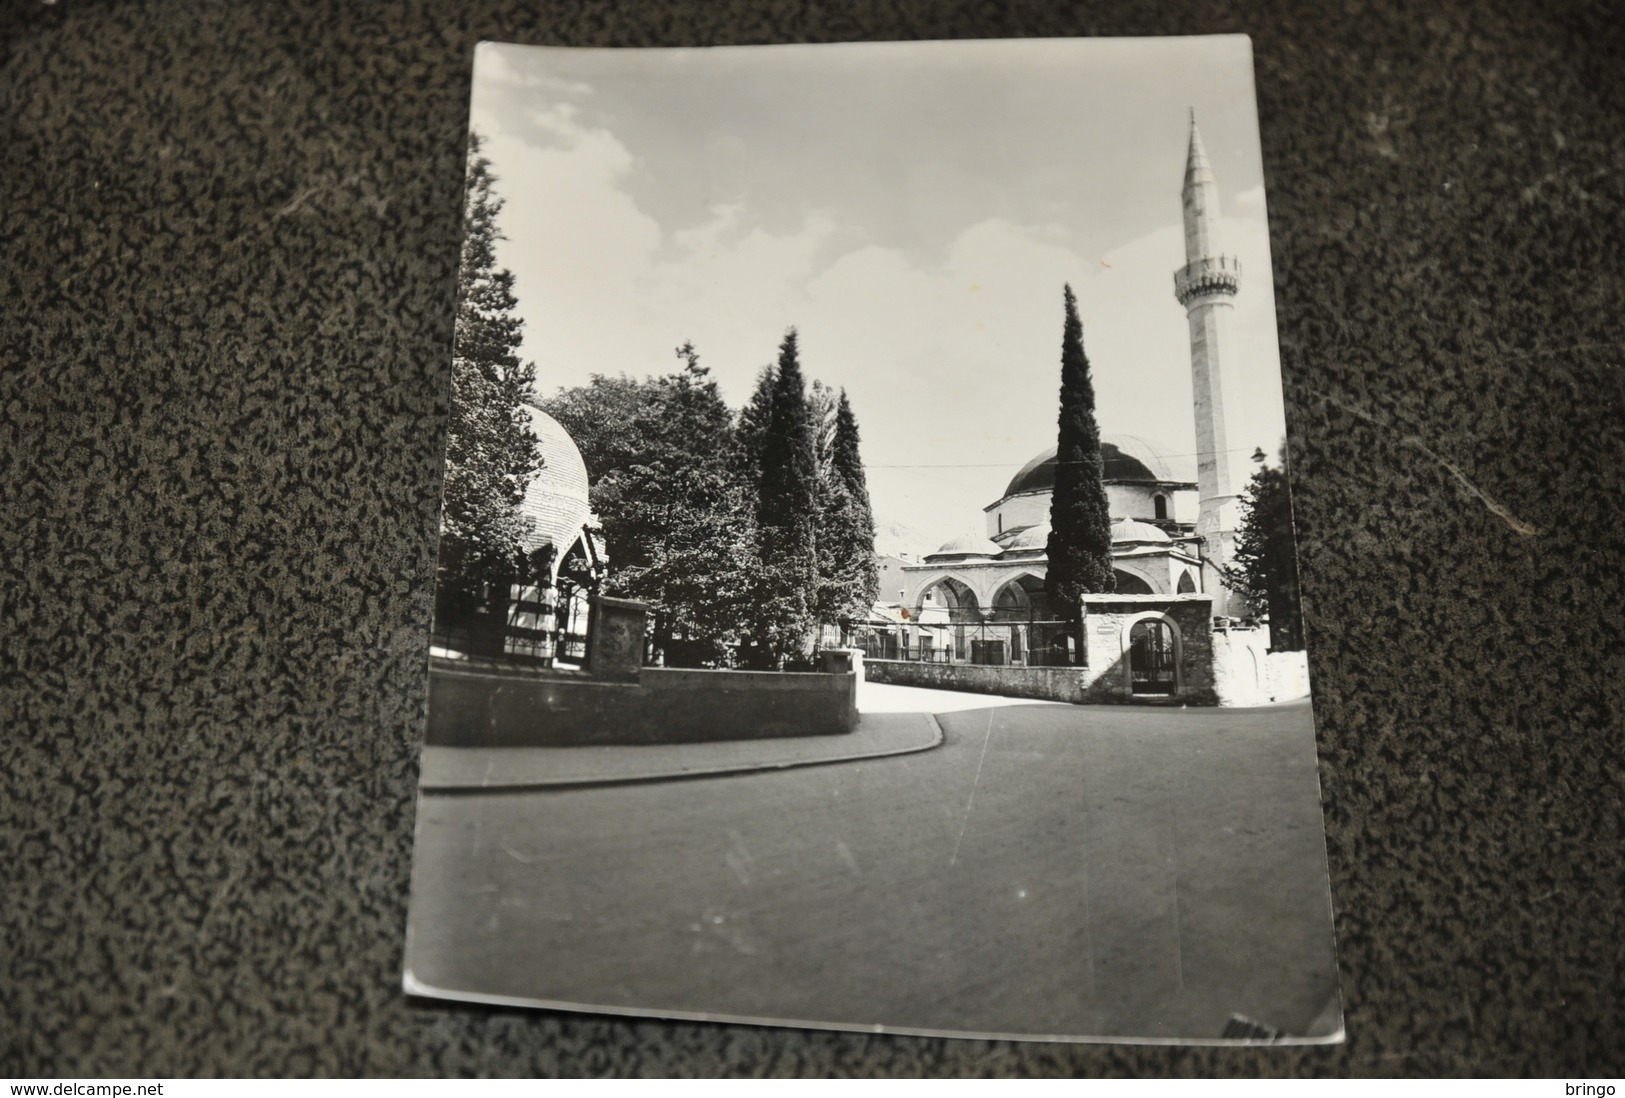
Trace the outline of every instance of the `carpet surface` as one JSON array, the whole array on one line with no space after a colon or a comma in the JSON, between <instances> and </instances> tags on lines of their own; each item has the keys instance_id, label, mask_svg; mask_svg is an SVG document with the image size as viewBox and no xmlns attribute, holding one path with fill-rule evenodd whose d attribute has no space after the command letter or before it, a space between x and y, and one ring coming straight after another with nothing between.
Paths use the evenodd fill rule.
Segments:
<instances>
[{"instance_id":1,"label":"carpet surface","mask_svg":"<svg viewBox=\"0 0 1625 1098\"><path fill-rule=\"evenodd\" d=\"M1212 3L680 2L641 5L383 0L378 3L12 0L0 7L0 887L0 1074L41 1075L1545 1075L1580 1078L1625 1070L1625 976L1621 959L1625 567L1625 407L1625 22L1609 4ZM409 1002L398 988L409 874L472 47L482 38L543 44L621 46L1242 31L1253 35L1348 1043L1335 1048L1244 1050L994 1043L638 1021Z\"/></svg>"}]
</instances>

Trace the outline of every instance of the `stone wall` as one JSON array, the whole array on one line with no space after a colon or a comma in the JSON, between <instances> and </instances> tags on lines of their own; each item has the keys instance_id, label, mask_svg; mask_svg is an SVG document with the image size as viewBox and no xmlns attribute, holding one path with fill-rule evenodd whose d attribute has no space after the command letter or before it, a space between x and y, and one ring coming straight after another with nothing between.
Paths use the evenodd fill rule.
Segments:
<instances>
[{"instance_id":1,"label":"stone wall","mask_svg":"<svg viewBox=\"0 0 1625 1098\"><path fill-rule=\"evenodd\" d=\"M459 666L449 661L435 661L430 670L427 742L435 746L563 746L674 743L848 733L855 727L856 674L745 672L642 668L638 682L607 682L567 670L525 671Z\"/></svg>"},{"instance_id":2,"label":"stone wall","mask_svg":"<svg viewBox=\"0 0 1625 1098\"><path fill-rule=\"evenodd\" d=\"M1096 692L1114 695L1111 700L1127 700L1132 697L1127 641L1134 622L1157 617L1171 622L1177 634L1180 654L1178 688L1172 700L1182 704L1211 705L1220 703L1215 684L1210 596L1205 594L1140 596L1108 595L1086 596L1089 666L1100 669Z\"/></svg>"},{"instance_id":3,"label":"stone wall","mask_svg":"<svg viewBox=\"0 0 1625 1098\"><path fill-rule=\"evenodd\" d=\"M1268 704L1272 698L1266 679L1268 633L1255 630L1235 629L1213 635L1215 688L1221 704L1228 706L1244 706Z\"/></svg>"},{"instance_id":4,"label":"stone wall","mask_svg":"<svg viewBox=\"0 0 1625 1098\"><path fill-rule=\"evenodd\" d=\"M1272 699L1277 702L1310 696L1311 691L1307 653L1303 651L1269 652L1267 657L1265 675Z\"/></svg>"},{"instance_id":5,"label":"stone wall","mask_svg":"<svg viewBox=\"0 0 1625 1098\"><path fill-rule=\"evenodd\" d=\"M1267 705L1309 696L1309 684L1306 652L1269 651L1269 636L1266 630L1237 629L1213 635L1215 686L1222 706Z\"/></svg>"},{"instance_id":6,"label":"stone wall","mask_svg":"<svg viewBox=\"0 0 1625 1098\"><path fill-rule=\"evenodd\" d=\"M1076 703L1118 701L1122 699L1102 695L1096 687L1097 676L1090 668L993 666L878 660L870 658L865 661L865 677L871 682Z\"/></svg>"},{"instance_id":7,"label":"stone wall","mask_svg":"<svg viewBox=\"0 0 1625 1098\"><path fill-rule=\"evenodd\" d=\"M1216 686L1209 597L1205 595L1165 596L1108 595L1087 597L1088 667L1044 667L990 666L875 660L864 661L869 681L1086 704L1121 703L1156 703L1213 706L1221 701ZM1177 688L1173 695L1133 695L1127 639L1134 623L1150 617L1171 622L1178 638L1180 655Z\"/></svg>"}]
</instances>

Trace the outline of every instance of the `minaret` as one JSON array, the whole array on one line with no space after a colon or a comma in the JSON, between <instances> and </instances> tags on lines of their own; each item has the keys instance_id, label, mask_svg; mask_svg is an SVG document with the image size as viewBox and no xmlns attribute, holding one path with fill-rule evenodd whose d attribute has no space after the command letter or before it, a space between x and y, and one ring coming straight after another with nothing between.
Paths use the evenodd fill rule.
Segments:
<instances>
[{"instance_id":1,"label":"minaret","mask_svg":"<svg viewBox=\"0 0 1625 1098\"><path fill-rule=\"evenodd\" d=\"M1199 509L1197 531L1205 546L1204 590L1212 595L1215 616L1229 613L1229 593L1220 580L1218 568L1231 561L1238 518L1237 496L1232 492L1222 388L1222 363L1235 350L1229 334L1234 298L1240 283L1239 260L1218 250L1219 207L1217 185L1196 125L1193 109L1183 192L1186 264L1174 274L1176 298L1187 310L1191 341L1191 359L1198 466Z\"/></svg>"}]
</instances>

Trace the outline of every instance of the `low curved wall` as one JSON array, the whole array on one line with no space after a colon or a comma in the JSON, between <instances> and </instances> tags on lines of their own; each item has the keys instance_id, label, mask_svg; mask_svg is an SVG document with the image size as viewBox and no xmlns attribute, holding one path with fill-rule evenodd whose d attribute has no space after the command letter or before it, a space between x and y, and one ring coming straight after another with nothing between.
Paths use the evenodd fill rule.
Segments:
<instances>
[{"instance_id":1,"label":"low curved wall","mask_svg":"<svg viewBox=\"0 0 1625 1098\"><path fill-rule=\"evenodd\" d=\"M1074 667L1024 667L879 660L865 659L865 677L872 682L1077 703L1121 701L1121 689L1115 682L1101 683L1093 669Z\"/></svg>"},{"instance_id":2,"label":"low curved wall","mask_svg":"<svg viewBox=\"0 0 1625 1098\"><path fill-rule=\"evenodd\" d=\"M434 746L570 746L674 743L840 734L852 731L856 721L856 674L748 672L642 668L638 682L603 682L583 673L464 668L438 663L430 669L427 743Z\"/></svg>"}]
</instances>

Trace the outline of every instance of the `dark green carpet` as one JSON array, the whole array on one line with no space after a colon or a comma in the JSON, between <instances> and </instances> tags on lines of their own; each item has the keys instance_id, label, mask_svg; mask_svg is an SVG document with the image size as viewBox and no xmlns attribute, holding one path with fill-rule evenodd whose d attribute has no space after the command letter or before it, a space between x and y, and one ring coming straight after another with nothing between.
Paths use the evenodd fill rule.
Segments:
<instances>
[{"instance_id":1,"label":"dark green carpet","mask_svg":"<svg viewBox=\"0 0 1625 1098\"><path fill-rule=\"evenodd\" d=\"M1625 1063L1620 932L1625 687L1621 469L1625 459L1625 20L1608 4L1077 3L674 3L670 4L43 2L8 0L0 21L0 1074L1546 1074L1619 1073ZM471 48L478 39L613 45L1247 31L1255 43L1348 1035L1346 1047L1274 1052L999 1044L613 1020L409 1003L397 990L410 850Z\"/></svg>"}]
</instances>

